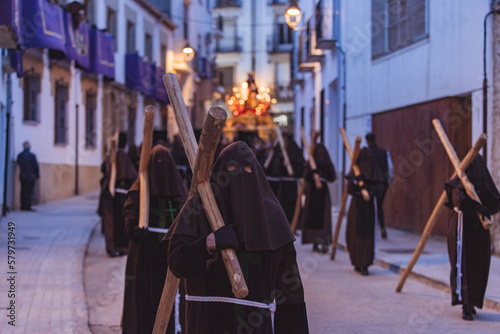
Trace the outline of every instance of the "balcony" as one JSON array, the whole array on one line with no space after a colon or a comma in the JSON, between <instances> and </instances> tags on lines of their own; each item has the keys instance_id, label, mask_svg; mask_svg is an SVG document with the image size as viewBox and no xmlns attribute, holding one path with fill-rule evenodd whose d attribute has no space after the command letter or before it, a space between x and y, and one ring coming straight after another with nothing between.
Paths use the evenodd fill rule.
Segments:
<instances>
[{"instance_id":1,"label":"balcony","mask_svg":"<svg viewBox=\"0 0 500 334\"><path fill-rule=\"evenodd\" d=\"M267 37L267 51L272 54L275 53L289 53L293 50L293 45L291 41L283 41L283 39L280 40L279 36L276 34L274 34Z\"/></svg>"},{"instance_id":2,"label":"balcony","mask_svg":"<svg viewBox=\"0 0 500 334\"><path fill-rule=\"evenodd\" d=\"M299 38L298 57L298 72L304 73L309 72L313 72L315 68L315 63L311 62L309 62L307 58L308 54L307 49L308 51L307 44L305 41L307 37L307 35L305 31L300 34Z\"/></svg>"},{"instance_id":3,"label":"balcony","mask_svg":"<svg viewBox=\"0 0 500 334\"><path fill-rule=\"evenodd\" d=\"M320 0L317 5L316 10L316 48L323 50L331 49L335 46L339 33L340 8L340 4L338 0Z\"/></svg>"},{"instance_id":4,"label":"balcony","mask_svg":"<svg viewBox=\"0 0 500 334\"><path fill-rule=\"evenodd\" d=\"M269 0L267 1L268 5L272 6L279 5L288 5L288 0Z\"/></svg>"},{"instance_id":5,"label":"balcony","mask_svg":"<svg viewBox=\"0 0 500 334\"><path fill-rule=\"evenodd\" d=\"M322 51L316 48L316 31L313 20L309 20L307 24L306 37L305 35L306 57L306 62L321 62L324 57Z\"/></svg>"},{"instance_id":6,"label":"balcony","mask_svg":"<svg viewBox=\"0 0 500 334\"><path fill-rule=\"evenodd\" d=\"M271 92L270 93L271 97L276 98L278 102L281 102L292 101L294 97L294 92L292 88L288 85L276 85L275 87L271 88Z\"/></svg>"},{"instance_id":7,"label":"balcony","mask_svg":"<svg viewBox=\"0 0 500 334\"><path fill-rule=\"evenodd\" d=\"M217 39L215 48L215 52L218 53L227 53L242 52L242 42L240 37L235 37L231 38L227 38Z\"/></svg>"},{"instance_id":8,"label":"balcony","mask_svg":"<svg viewBox=\"0 0 500 334\"><path fill-rule=\"evenodd\" d=\"M241 7L242 5L242 0L217 0L214 8L218 8L235 7Z\"/></svg>"}]
</instances>

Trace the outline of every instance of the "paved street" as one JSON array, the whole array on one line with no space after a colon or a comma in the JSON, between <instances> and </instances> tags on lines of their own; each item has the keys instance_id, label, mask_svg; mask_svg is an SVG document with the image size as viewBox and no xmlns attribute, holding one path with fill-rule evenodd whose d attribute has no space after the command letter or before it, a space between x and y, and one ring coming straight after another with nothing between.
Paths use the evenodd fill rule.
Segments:
<instances>
[{"instance_id":1,"label":"paved street","mask_svg":"<svg viewBox=\"0 0 500 334\"><path fill-rule=\"evenodd\" d=\"M95 212L98 194L90 194L62 201L39 205L35 213L13 212L0 222L0 258L5 259L0 264L1 275L0 300L2 307L0 314L0 333L119 333L122 307L125 257L108 258L104 250L104 241ZM406 248L411 248L418 236L408 236L403 232L390 230L388 240L379 243L379 265L370 267L370 276L366 277L359 275L351 268L346 251L338 250L336 260L331 262L328 255L312 253L310 245L300 245L300 239L296 244L306 294L310 333L498 333L500 329L500 312L496 309L480 309L473 323L461 320L461 307L451 307L449 293L411 278L407 282L401 294L394 292L400 276L385 267L389 260L392 267L397 266L397 261L404 262L411 254L395 255L389 251L391 247L401 249L400 243L406 243ZM8 291L6 254L7 224L10 220L16 223L16 327L9 326L7 317ZM432 271L436 277L427 277L423 274L422 280L439 287L446 283L436 284L446 272L446 263L442 260L443 256L432 252L442 251L443 239L436 238L431 240L419 267ZM499 258L493 258L487 295L494 308L498 286L497 266Z\"/></svg>"}]
</instances>

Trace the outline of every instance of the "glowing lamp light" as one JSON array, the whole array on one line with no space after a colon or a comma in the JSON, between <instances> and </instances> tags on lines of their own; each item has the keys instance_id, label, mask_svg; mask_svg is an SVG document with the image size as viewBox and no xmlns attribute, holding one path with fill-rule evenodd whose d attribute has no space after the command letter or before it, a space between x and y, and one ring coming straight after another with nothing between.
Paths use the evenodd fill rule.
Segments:
<instances>
[{"instance_id":1,"label":"glowing lamp light","mask_svg":"<svg viewBox=\"0 0 500 334\"><path fill-rule=\"evenodd\" d=\"M292 3L292 5L286 10L285 15L286 23L287 23L289 27L293 29L299 25L301 18L301 11L298 6Z\"/></svg>"},{"instance_id":2,"label":"glowing lamp light","mask_svg":"<svg viewBox=\"0 0 500 334\"><path fill-rule=\"evenodd\" d=\"M248 88L248 83L247 82L243 82L242 84L242 88L244 89Z\"/></svg>"},{"instance_id":3,"label":"glowing lamp light","mask_svg":"<svg viewBox=\"0 0 500 334\"><path fill-rule=\"evenodd\" d=\"M194 57L194 52L193 48L190 47L188 43L187 43L183 49L182 51L186 59L186 61L189 61L193 59Z\"/></svg>"}]
</instances>

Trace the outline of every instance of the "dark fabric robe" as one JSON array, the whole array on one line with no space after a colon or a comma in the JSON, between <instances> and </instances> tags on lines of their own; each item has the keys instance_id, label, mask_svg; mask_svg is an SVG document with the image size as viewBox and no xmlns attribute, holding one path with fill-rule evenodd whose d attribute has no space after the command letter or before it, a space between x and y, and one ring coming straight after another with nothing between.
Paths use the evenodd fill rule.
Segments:
<instances>
[{"instance_id":1,"label":"dark fabric robe","mask_svg":"<svg viewBox=\"0 0 500 334\"><path fill-rule=\"evenodd\" d=\"M149 232L146 238L142 239L136 237L136 231L139 223L140 183L137 179L128 192L123 211L127 233L130 239L126 268L123 314L123 333L151 333L154 326L157 310L160 301L167 272L167 251L160 243L164 235L156 232ZM186 200L187 195L172 158L167 149L161 146L157 146L151 151L150 176L150 208L149 227L169 228ZM173 313L166 333L175 333Z\"/></svg>"},{"instance_id":2,"label":"dark fabric robe","mask_svg":"<svg viewBox=\"0 0 500 334\"><path fill-rule=\"evenodd\" d=\"M269 183L273 191L281 205L290 224L293 219L297 195L298 189L297 182L302 176L305 161L301 150L293 139L288 139L286 145L286 149L293 171L293 176L289 175L284 164L284 158L279 145L277 145L274 149L273 157L266 171L266 175L273 177L294 178L294 180L278 180L280 181L269 180Z\"/></svg>"},{"instance_id":3,"label":"dark fabric robe","mask_svg":"<svg viewBox=\"0 0 500 334\"><path fill-rule=\"evenodd\" d=\"M113 235L114 249L125 254L128 246L128 237L125 228L125 223L123 215L123 209L126 197L125 193L116 192L113 201ZM118 149L116 157L116 178L115 189L121 189L128 190L137 178L138 176L137 172L127 153L122 149Z\"/></svg>"},{"instance_id":4,"label":"dark fabric robe","mask_svg":"<svg viewBox=\"0 0 500 334\"><path fill-rule=\"evenodd\" d=\"M489 272L491 253L490 233L483 228L475 209L475 203L467 194L459 178L456 177L445 185L448 201L445 205L451 209L458 207L463 213L462 267L462 285L461 289L462 301L459 300L457 292L457 235L458 215L455 211L450 220L448 232L448 250L451 267L450 277L452 305L462 304L482 308ZM500 209L500 195L491 177L481 156L477 157L466 171L467 176L472 183L482 203L487 207L491 214L497 213Z\"/></svg>"},{"instance_id":5,"label":"dark fabric robe","mask_svg":"<svg viewBox=\"0 0 500 334\"><path fill-rule=\"evenodd\" d=\"M347 177L348 187L348 192L352 197L348 213L346 233L346 243L352 265L359 267L367 267L373 263L374 255L374 238L376 218L375 213L374 198L378 197L385 189L385 185L384 178L371 152L368 148L365 147L360 150L360 154L357 163L364 178L365 187L370 194L370 201L366 202L362 197L361 190L351 170Z\"/></svg>"},{"instance_id":6,"label":"dark fabric robe","mask_svg":"<svg viewBox=\"0 0 500 334\"><path fill-rule=\"evenodd\" d=\"M101 166L101 171L103 174L101 181L101 191L100 195L98 212L101 217L101 230L104 235L105 239L105 243L106 251L108 255L113 255L117 251L114 246L113 229L114 221L113 217L114 209L114 200L109 191L109 183L110 179L111 165L108 156Z\"/></svg>"},{"instance_id":7,"label":"dark fabric robe","mask_svg":"<svg viewBox=\"0 0 500 334\"><path fill-rule=\"evenodd\" d=\"M302 229L302 244L306 244L310 243L326 245L331 243L332 228L331 217L331 204L330 195L327 182L334 182L336 179L335 169L327 150L323 144L317 144L314 149L313 156L317 166L318 173L321 179L322 189L317 189L315 185L313 173L308 163L304 169L304 180L306 183L304 191L305 197L305 204L301 212L300 225Z\"/></svg>"},{"instance_id":8,"label":"dark fabric robe","mask_svg":"<svg viewBox=\"0 0 500 334\"><path fill-rule=\"evenodd\" d=\"M304 294L296 259L296 253L293 244L294 239L283 211L267 182L263 171L249 147L242 141L230 145L222 151L214 166L212 176L212 185L218 206L226 224L234 224L240 245L236 252L249 289L249 294L245 299L269 304L276 297L277 309L275 315L275 333L308 333L307 318L304 300ZM219 252L209 253L206 248L206 238L211 232L199 195L195 194L186 203L164 241L168 248L168 260L169 266L176 277L183 278L187 295L200 296L218 296L234 298L226 270ZM186 332L200 334L245 333L272 333L270 310L226 303L193 302L187 301L186 318ZM252 170L251 174L244 171L243 166L250 166ZM231 171L228 167L236 168Z\"/></svg>"}]
</instances>

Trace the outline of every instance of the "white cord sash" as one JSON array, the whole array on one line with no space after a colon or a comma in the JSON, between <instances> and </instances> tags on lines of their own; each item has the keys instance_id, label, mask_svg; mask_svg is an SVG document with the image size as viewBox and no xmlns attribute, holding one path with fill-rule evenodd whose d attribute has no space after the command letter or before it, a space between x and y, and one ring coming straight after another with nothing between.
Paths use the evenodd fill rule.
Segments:
<instances>
[{"instance_id":1,"label":"white cord sash","mask_svg":"<svg viewBox=\"0 0 500 334\"><path fill-rule=\"evenodd\" d=\"M462 264L463 242L463 212L456 207L453 209L458 213L457 232L457 242L456 240L457 248L456 262L457 274L457 278L456 276L457 281L456 292L458 296L458 300L462 302L462 288L461 290L462 284Z\"/></svg>"},{"instance_id":2,"label":"white cord sash","mask_svg":"<svg viewBox=\"0 0 500 334\"><path fill-rule=\"evenodd\" d=\"M208 296L191 296L186 294L185 298L187 302L188 301L203 302L221 302L241 305L259 308L269 309L271 313L272 330L274 334L274 314L276 310L276 305L274 302L270 304L266 304L264 303L247 300L232 298L228 297Z\"/></svg>"},{"instance_id":3,"label":"white cord sash","mask_svg":"<svg viewBox=\"0 0 500 334\"><path fill-rule=\"evenodd\" d=\"M159 228L153 227L148 227L147 229L152 232L161 233L166 234L168 231L168 229Z\"/></svg>"}]
</instances>

